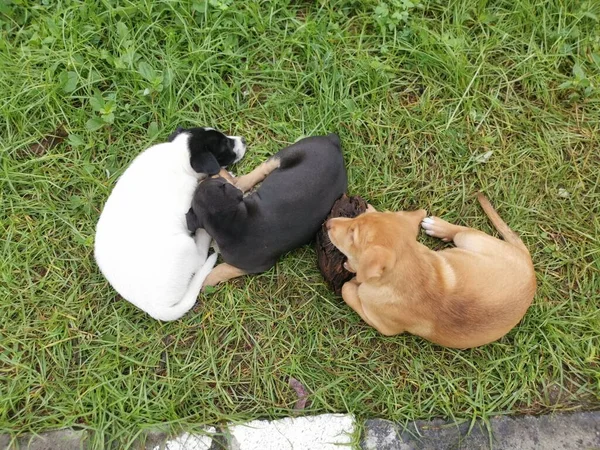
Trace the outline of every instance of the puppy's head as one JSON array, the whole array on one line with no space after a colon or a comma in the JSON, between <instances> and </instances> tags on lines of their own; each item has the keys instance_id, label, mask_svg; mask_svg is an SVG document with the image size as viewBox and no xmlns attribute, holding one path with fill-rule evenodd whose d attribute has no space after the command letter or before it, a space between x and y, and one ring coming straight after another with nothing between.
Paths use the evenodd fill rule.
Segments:
<instances>
[{"instance_id":1,"label":"puppy's head","mask_svg":"<svg viewBox=\"0 0 600 450\"><path fill-rule=\"evenodd\" d=\"M246 149L245 141L242 137L236 136L227 136L219 131L208 127L199 127L186 129L179 127L169 138L169 142L176 142L180 139L187 139L187 145L190 156L190 164L195 172L211 175L217 174L221 167L225 167L238 161L244 156Z\"/></svg>"},{"instance_id":2,"label":"puppy's head","mask_svg":"<svg viewBox=\"0 0 600 450\"><path fill-rule=\"evenodd\" d=\"M327 222L328 234L332 243L349 259L344 266L350 271L356 273L357 281L361 283L369 280L374 281L381 278L394 267L403 244L416 239L422 219L426 217L426 210L406 211L393 213L367 212L351 219L347 218L337 218L331 219Z\"/></svg>"},{"instance_id":3,"label":"puppy's head","mask_svg":"<svg viewBox=\"0 0 600 450\"><path fill-rule=\"evenodd\" d=\"M225 221L231 213L236 211L239 205L243 200L243 192L221 177L216 177L207 179L199 184L194 194L192 202L192 206L186 215L186 221L188 229L193 233L198 228L206 228L205 218L209 216L221 216Z\"/></svg>"}]
</instances>

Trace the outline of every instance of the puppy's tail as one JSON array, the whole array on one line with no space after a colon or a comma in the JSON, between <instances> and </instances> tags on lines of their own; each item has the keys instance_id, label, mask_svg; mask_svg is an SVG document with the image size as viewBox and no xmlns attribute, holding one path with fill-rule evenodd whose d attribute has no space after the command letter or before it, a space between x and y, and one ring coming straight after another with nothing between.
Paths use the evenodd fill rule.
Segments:
<instances>
[{"instance_id":1,"label":"puppy's tail","mask_svg":"<svg viewBox=\"0 0 600 450\"><path fill-rule=\"evenodd\" d=\"M179 319L181 317L193 307L196 302L199 293L206 278L214 267L217 259L218 253L216 252L209 256L192 278L185 293L182 298L181 301L165 310L161 311L159 315L154 317L163 321L170 321Z\"/></svg>"},{"instance_id":2,"label":"puppy's tail","mask_svg":"<svg viewBox=\"0 0 600 450\"><path fill-rule=\"evenodd\" d=\"M498 214L483 193L478 193L477 198L482 208L494 226L501 235L505 241L529 253L527 248L517 234L509 228L509 227Z\"/></svg>"}]
</instances>

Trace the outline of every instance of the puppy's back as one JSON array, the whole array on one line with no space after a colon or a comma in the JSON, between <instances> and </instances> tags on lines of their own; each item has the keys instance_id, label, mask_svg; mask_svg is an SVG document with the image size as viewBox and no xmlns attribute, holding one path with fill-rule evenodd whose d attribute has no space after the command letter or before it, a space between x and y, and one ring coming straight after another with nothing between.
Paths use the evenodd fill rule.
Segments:
<instances>
[{"instance_id":1,"label":"puppy's back","mask_svg":"<svg viewBox=\"0 0 600 450\"><path fill-rule=\"evenodd\" d=\"M292 249L310 242L329 213L335 201L347 190L347 179L342 152L336 135L306 138L282 150L274 156L281 159L280 167L270 174L247 202L250 211L255 204L258 213L253 215L249 232L252 236L253 248L241 249L239 254L247 255L244 262L248 268L252 260L262 259L270 262L260 265L262 271L267 266L272 265L280 255Z\"/></svg>"},{"instance_id":2,"label":"puppy's back","mask_svg":"<svg viewBox=\"0 0 600 450\"><path fill-rule=\"evenodd\" d=\"M279 168L269 175L257 191L267 201L276 202L284 197L289 200L297 200L301 203L307 201L318 203L329 212L334 201L342 195L347 189L347 177L339 137L334 134L324 136L316 136L303 139L280 151L273 157L281 159ZM309 198L310 195L324 195L323 202L315 202L315 198ZM281 192L282 187L288 188L286 193ZM331 201L330 197L334 197Z\"/></svg>"},{"instance_id":3,"label":"puppy's back","mask_svg":"<svg viewBox=\"0 0 600 450\"><path fill-rule=\"evenodd\" d=\"M169 142L151 147L136 157L117 182L105 204L97 224L94 247L94 255L100 270L114 288L125 298L135 304L134 298L146 295L145 290L156 292L155 285L159 286L163 281L159 275L175 270L183 264L174 259L186 255L183 249L179 256L175 255L174 247L179 245L173 242L179 238L174 230L180 229L185 231L185 213L189 205L195 182L193 178L181 176L182 156ZM177 193L189 191L189 199ZM190 240L189 235L180 238ZM164 269L153 275L158 268ZM149 285L148 280L153 280L153 285Z\"/></svg>"}]
</instances>

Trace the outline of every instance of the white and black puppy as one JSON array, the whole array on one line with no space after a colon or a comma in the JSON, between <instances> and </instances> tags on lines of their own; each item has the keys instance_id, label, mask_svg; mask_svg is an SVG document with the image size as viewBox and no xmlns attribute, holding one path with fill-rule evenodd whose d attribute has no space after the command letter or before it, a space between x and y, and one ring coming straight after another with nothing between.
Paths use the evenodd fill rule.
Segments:
<instances>
[{"instance_id":1,"label":"white and black puppy","mask_svg":"<svg viewBox=\"0 0 600 450\"><path fill-rule=\"evenodd\" d=\"M188 229L197 233L206 230L217 243L225 263L216 267L207 278L204 285L209 286L244 274L264 272L273 266L282 254L307 243L313 238L337 199L347 190L347 179L339 136L332 134L303 139L277 153L250 173L235 180L235 186L221 177L208 179L200 184L196 190L191 208L187 214ZM262 181L261 187L244 198L243 193Z\"/></svg>"},{"instance_id":2,"label":"white and black puppy","mask_svg":"<svg viewBox=\"0 0 600 450\"><path fill-rule=\"evenodd\" d=\"M186 224L186 215L199 180L218 173L224 167L239 161L245 153L245 139L235 136L228 136L211 128L179 129L169 137L169 142L152 146L136 157L119 179L105 205L97 225L95 241L95 258L102 273L117 292L124 298L156 319L166 321L178 319L193 307L205 278L214 266L217 254L207 257L211 238L205 233L190 234Z\"/></svg>"}]
</instances>

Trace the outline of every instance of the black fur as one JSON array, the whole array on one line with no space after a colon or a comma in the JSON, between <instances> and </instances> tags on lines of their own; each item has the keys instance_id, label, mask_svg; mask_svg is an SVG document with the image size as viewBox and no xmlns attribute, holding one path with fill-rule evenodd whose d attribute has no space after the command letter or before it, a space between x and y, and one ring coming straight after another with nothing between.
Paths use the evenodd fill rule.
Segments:
<instances>
[{"instance_id":1,"label":"black fur","mask_svg":"<svg viewBox=\"0 0 600 450\"><path fill-rule=\"evenodd\" d=\"M339 138L333 134L326 136L306 138L282 150L272 157L280 159L280 167L271 173L256 191L244 198L240 190L221 178L208 179L201 183L196 190L190 211L186 217L189 229L193 232L198 228L204 228L217 242L224 261L249 273L263 272L273 266L283 253L310 242L329 213L334 202L347 190L347 178Z\"/></svg>"},{"instance_id":2,"label":"black fur","mask_svg":"<svg viewBox=\"0 0 600 450\"><path fill-rule=\"evenodd\" d=\"M221 168L231 164L236 160L236 155L233 150L236 142L217 130L207 129L200 127L186 129L179 127L168 137L171 143L179 134L184 133L191 134L188 143L190 154L190 165L197 173L205 173L211 176L217 174Z\"/></svg>"}]
</instances>

